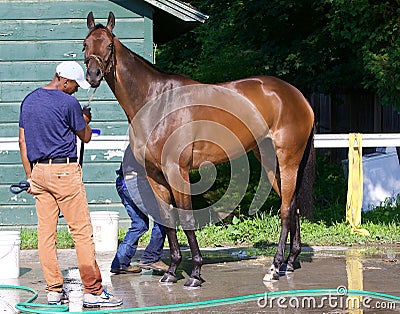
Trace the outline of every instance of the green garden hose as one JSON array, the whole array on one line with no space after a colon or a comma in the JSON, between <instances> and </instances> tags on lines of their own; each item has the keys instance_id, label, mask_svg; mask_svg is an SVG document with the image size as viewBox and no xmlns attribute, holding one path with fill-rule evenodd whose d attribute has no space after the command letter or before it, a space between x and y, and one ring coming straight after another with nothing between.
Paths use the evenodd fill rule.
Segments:
<instances>
[{"instance_id":1,"label":"green garden hose","mask_svg":"<svg viewBox=\"0 0 400 314\"><path fill-rule=\"evenodd\" d=\"M340 287L335 289L320 289L298 290L278 291L247 295L235 297L219 299L188 303L172 304L168 305L121 309L109 310L111 309L88 312L96 314L117 313L164 312L179 311L212 307L223 306L251 301L255 301L259 302L267 299L271 300L275 299L291 297L293 298L297 297L328 296L352 296L369 297L391 302L394 304L400 304L400 297L392 295L375 292L360 290L348 290L344 287ZM68 311L68 306L62 305L51 305L32 303L37 297L38 293L32 288L24 286L0 285L0 289L18 289L32 292L34 295L25 302L18 303L15 307L24 313L59 313Z\"/></svg>"}]
</instances>

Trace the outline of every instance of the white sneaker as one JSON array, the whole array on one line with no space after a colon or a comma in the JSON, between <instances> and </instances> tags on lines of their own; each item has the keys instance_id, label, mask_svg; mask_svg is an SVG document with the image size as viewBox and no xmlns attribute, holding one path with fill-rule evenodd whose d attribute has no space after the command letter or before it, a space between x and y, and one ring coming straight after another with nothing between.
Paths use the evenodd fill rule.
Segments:
<instances>
[{"instance_id":1,"label":"white sneaker","mask_svg":"<svg viewBox=\"0 0 400 314\"><path fill-rule=\"evenodd\" d=\"M69 299L67 294L65 290L60 291L62 292L52 291L48 292L47 295L48 304L54 305L55 304L59 305L61 304L65 304L69 302Z\"/></svg>"},{"instance_id":2,"label":"white sneaker","mask_svg":"<svg viewBox=\"0 0 400 314\"><path fill-rule=\"evenodd\" d=\"M103 290L103 292L99 295L93 294L89 294L85 293L84 295L84 299L83 306L86 308L109 307L114 307L122 305L123 303L122 299L116 297L109 293L105 290Z\"/></svg>"}]
</instances>

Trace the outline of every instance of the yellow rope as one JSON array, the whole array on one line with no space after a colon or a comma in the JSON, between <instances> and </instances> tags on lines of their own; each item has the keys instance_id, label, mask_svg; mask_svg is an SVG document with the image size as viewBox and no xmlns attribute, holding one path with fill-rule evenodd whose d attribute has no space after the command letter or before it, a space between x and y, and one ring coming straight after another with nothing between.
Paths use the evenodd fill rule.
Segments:
<instances>
[{"instance_id":1,"label":"yellow rope","mask_svg":"<svg viewBox=\"0 0 400 314\"><path fill-rule=\"evenodd\" d=\"M350 133L349 135L348 170L348 188L347 193L346 216L346 221L349 222L352 228L352 233L357 233L368 237L371 234L365 229L361 229L357 228L361 225L361 212L363 196L363 181L362 158L362 135L359 133ZM355 148L355 142L357 142L357 146Z\"/></svg>"}]
</instances>

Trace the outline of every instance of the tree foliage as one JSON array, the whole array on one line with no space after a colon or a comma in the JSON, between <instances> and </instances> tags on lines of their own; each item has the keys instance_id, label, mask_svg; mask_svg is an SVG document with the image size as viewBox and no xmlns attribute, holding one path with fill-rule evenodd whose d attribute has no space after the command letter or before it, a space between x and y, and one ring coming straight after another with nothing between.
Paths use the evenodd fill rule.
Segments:
<instances>
[{"instance_id":1,"label":"tree foliage","mask_svg":"<svg viewBox=\"0 0 400 314\"><path fill-rule=\"evenodd\" d=\"M380 96L384 103L390 103L400 109L400 33L399 28L400 0L301 0L255 0L251 1L235 0L192 0L191 4L211 16L207 22L175 40L160 47L156 62L161 68L186 75L206 83L226 81L253 75L270 75L277 76L293 84L305 93L316 91L327 92L367 90Z\"/></svg>"},{"instance_id":2,"label":"tree foliage","mask_svg":"<svg viewBox=\"0 0 400 314\"><path fill-rule=\"evenodd\" d=\"M351 1L341 0L336 0L332 2L332 12L329 16L330 23L328 28L332 37L343 42L342 46L353 51L362 74L361 80L363 87L377 93L381 98L384 103L393 103L398 108L400 108L400 23L399 17L400 15L400 1L364 0Z\"/></svg>"}]
</instances>

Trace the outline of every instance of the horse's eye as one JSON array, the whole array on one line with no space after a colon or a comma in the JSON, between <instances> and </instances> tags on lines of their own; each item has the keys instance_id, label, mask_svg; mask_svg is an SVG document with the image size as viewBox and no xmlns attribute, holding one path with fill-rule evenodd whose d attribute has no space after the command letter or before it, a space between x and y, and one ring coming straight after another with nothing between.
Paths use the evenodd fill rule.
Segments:
<instances>
[{"instance_id":1,"label":"horse's eye","mask_svg":"<svg viewBox=\"0 0 400 314\"><path fill-rule=\"evenodd\" d=\"M83 46L82 51L85 51L86 47L86 43L84 43Z\"/></svg>"},{"instance_id":2,"label":"horse's eye","mask_svg":"<svg viewBox=\"0 0 400 314\"><path fill-rule=\"evenodd\" d=\"M110 43L108 46L109 49L113 49L113 43Z\"/></svg>"}]
</instances>

